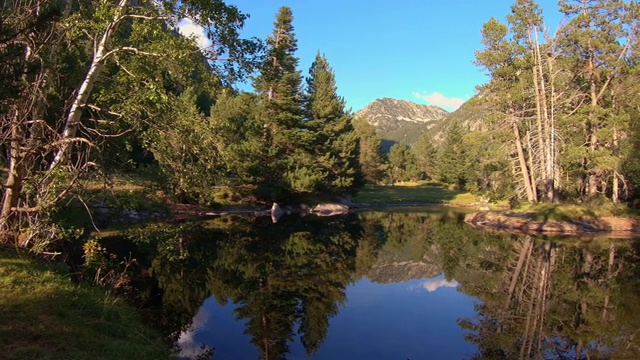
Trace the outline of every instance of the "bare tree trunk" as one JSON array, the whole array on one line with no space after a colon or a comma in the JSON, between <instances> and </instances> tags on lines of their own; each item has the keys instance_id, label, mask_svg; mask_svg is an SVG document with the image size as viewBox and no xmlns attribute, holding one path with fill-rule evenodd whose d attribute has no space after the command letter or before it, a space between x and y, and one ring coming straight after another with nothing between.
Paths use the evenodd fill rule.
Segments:
<instances>
[{"instance_id":1,"label":"bare tree trunk","mask_svg":"<svg viewBox=\"0 0 640 360\"><path fill-rule=\"evenodd\" d=\"M537 192L537 183L536 179L537 179L536 171L534 171L535 165L534 161L535 153L532 143L531 128L531 124L529 124L529 130L527 133L527 142L528 158L530 181L536 202L540 199Z\"/></svg>"},{"instance_id":2,"label":"bare tree trunk","mask_svg":"<svg viewBox=\"0 0 640 360\"><path fill-rule=\"evenodd\" d=\"M541 157L545 159L542 161L544 178L545 197L547 201L553 202L555 199L554 172L555 172L553 161L552 150L553 146L552 141L552 137L553 129L551 125L550 114L550 107L553 106L549 102L545 77L544 75L543 64L537 32L537 28L534 27L535 41L535 47L536 65L540 80L540 95L539 99L542 112L541 116L543 121L542 127L544 132L538 135L543 138L542 142L544 146L541 150L542 152Z\"/></svg>"},{"instance_id":3,"label":"bare tree trunk","mask_svg":"<svg viewBox=\"0 0 640 360\"><path fill-rule=\"evenodd\" d=\"M537 202L535 191L530 180L530 175L528 169L527 163L523 149L520 135L519 130L517 125L514 120L512 127L514 134L517 153L520 169L521 177L523 181L528 201L533 203Z\"/></svg>"},{"instance_id":4,"label":"bare tree trunk","mask_svg":"<svg viewBox=\"0 0 640 360\"><path fill-rule=\"evenodd\" d=\"M546 179L546 174L544 172L547 168L543 154L546 152L546 145L544 141L544 135L546 131L544 124L544 115L546 105L543 101L544 85L544 80L542 71L539 71L539 63L540 59L538 55L539 50L539 46L536 35L535 42L531 34L531 33L536 31L536 27L534 27L528 31L529 41L534 62L532 69L532 76L535 95L536 117L536 124L537 128L536 139L538 146L538 152L537 161L539 169L543 171L543 179Z\"/></svg>"},{"instance_id":5,"label":"bare tree trunk","mask_svg":"<svg viewBox=\"0 0 640 360\"><path fill-rule=\"evenodd\" d=\"M612 187L612 203L619 203L619 179L618 166L613 172ZM619 139L618 135L617 128L614 127L613 132L613 147L614 155L617 155L618 151L619 143Z\"/></svg>"},{"instance_id":6,"label":"bare tree trunk","mask_svg":"<svg viewBox=\"0 0 640 360\"><path fill-rule=\"evenodd\" d=\"M550 194L548 194L548 198L553 202L557 201L558 197L557 191L558 179L556 161L557 156L556 155L557 151L556 142L556 121L555 117L556 113L556 96L555 81L556 81L554 65L554 59L550 52L549 52L547 56L546 62L548 70L550 90L549 103L549 119L548 127L549 131L548 134L549 138L548 155L548 163L550 167Z\"/></svg>"},{"instance_id":7,"label":"bare tree trunk","mask_svg":"<svg viewBox=\"0 0 640 360\"><path fill-rule=\"evenodd\" d=\"M532 246L533 242L531 236L526 236L526 239L520 251L519 258L513 273L508 291L508 296L505 304L505 308L508 308L513 294L516 287L517 282L524 263L530 253Z\"/></svg>"}]
</instances>

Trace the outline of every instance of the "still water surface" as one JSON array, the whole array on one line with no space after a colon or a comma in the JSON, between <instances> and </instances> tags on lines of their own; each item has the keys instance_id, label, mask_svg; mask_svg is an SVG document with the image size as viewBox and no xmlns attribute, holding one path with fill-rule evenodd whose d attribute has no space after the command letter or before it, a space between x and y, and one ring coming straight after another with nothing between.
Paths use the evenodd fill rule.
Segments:
<instances>
[{"instance_id":1,"label":"still water surface","mask_svg":"<svg viewBox=\"0 0 640 360\"><path fill-rule=\"evenodd\" d=\"M371 211L338 218L286 218L274 225L265 219L234 216L173 225L149 225L128 234L148 261L149 271L157 283L155 307L152 305L154 322L176 344L183 359L512 359L523 358L566 359L640 358L640 240L580 239L546 239L507 234L480 232L462 223L463 214L449 209L426 209L386 212Z\"/></svg>"}]
</instances>

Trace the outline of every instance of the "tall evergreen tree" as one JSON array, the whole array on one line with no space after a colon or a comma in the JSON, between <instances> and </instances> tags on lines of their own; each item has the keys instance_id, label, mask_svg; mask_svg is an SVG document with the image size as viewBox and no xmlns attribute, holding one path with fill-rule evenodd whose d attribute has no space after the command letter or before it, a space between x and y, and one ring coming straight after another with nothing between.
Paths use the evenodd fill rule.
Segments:
<instances>
[{"instance_id":1,"label":"tall evergreen tree","mask_svg":"<svg viewBox=\"0 0 640 360\"><path fill-rule=\"evenodd\" d=\"M513 149L512 153L514 173L518 174L520 187L529 202L537 202L536 173L532 162L533 156L533 148L530 144L530 136L524 136L530 126L528 119L531 115L529 90L532 86L527 75L527 62L523 59L521 46L509 40L509 27L492 18L483 25L482 31L484 50L476 52L476 64L486 69L491 80L480 88L484 91L483 100L488 108L492 109L493 115L487 118L491 129L495 130L505 126L513 134L510 144Z\"/></svg>"},{"instance_id":2,"label":"tall evergreen tree","mask_svg":"<svg viewBox=\"0 0 640 360\"><path fill-rule=\"evenodd\" d=\"M507 16L513 40L515 53L521 60L521 69L531 75L518 80L530 83L530 90L526 92L527 96L526 101L531 103L534 110L532 116L535 116L535 124L530 125L529 134L533 138L529 145L533 148L530 152L532 166L531 171L536 173L532 175L533 186L538 186L548 202L556 200L557 166L556 126L555 83L556 76L555 63L555 56L552 52L550 44L540 44L541 33L544 29L542 11L533 0L516 0L511 7L512 13Z\"/></svg>"},{"instance_id":3,"label":"tall evergreen tree","mask_svg":"<svg viewBox=\"0 0 640 360\"><path fill-rule=\"evenodd\" d=\"M351 115L345 111L346 104L343 98L337 95L337 88L334 73L325 56L318 52L309 72L309 76L306 80L307 86L304 101L304 107L306 118L304 126L312 137L310 147L311 154L316 160L323 177L321 184L322 190L327 190L332 193L340 193L360 185L358 159L359 153L358 140L351 122Z\"/></svg>"},{"instance_id":4,"label":"tall evergreen tree","mask_svg":"<svg viewBox=\"0 0 640 360\"><path fill-rule=\"evenodd\" d=\"M312 160L302 145L305 137L301 130L302 122L302 102L301 87L302 79L300 71L296 70L299 61L295 54L297 47L297 41L294 33L293 16L290 7L282 6L277 14L273 32L267 39L267 50L265 58L259 66L259 75L254 78L253 85L259 97L256 118L263 128L262 141L259 157L264 167L261 172L262 178L257 183L260 197L276 200L285 198L292 192L309 191L313 190L321 177L306 166Z\"/></svg>"},{"instance_id":5,"label":"tall evergreen tree","mask_svg":"<svg viewBox=\"0 0 640 360\"><path fill-rule=\"evenodd\" d=\"M463 143L464 131L459 122L454 122L447 130L444 142L439 152L437 160L438 168L438 177L441 182L463 188L467 180L466 173L469 160L466 155L466 150Z\"/></svg>"}]
</instances>

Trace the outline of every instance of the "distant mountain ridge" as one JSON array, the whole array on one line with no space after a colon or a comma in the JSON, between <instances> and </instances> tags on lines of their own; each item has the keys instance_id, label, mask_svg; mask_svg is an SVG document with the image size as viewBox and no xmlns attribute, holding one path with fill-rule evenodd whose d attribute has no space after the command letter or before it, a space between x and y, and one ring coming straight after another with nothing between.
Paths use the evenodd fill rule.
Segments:
<instances>
[{"instance_id":1,"label":"distant mountain ridge","mask_svg":"<svg viewBox=\"0 0 640 360\"><path fill-rule=\"evenodd\" d=\"M484 131L484 120L490 113L481 103L482 94L477 94L466 102L455 111L450 113L443 109L436 106L417 104L410 101L387 98L377 99L355 113L355 117L362 118L372 125L383 140L383 151L388 151L393 144L400 143L411 146L425 133L437 145L443 141L447 129L453 121L460 123L463 128L470 131Z\"/></svg>"},{"instance_id":2,"label":"distant mountain ridge","mask_svg":"<svg viewBox=\"0 0 640 360\"><path fill-rule=\"evenodd\" d=\"M411 145L417 141L419 137L430 129L434 127L443 119L449 115L449 112L437 106L417 104L410 101L387 98L384 98L375 100L360 110L355 113L355 117L364 119L373 126L385 142L392 143L402 143L407 145Z\"/></svg>"}]
</instances>

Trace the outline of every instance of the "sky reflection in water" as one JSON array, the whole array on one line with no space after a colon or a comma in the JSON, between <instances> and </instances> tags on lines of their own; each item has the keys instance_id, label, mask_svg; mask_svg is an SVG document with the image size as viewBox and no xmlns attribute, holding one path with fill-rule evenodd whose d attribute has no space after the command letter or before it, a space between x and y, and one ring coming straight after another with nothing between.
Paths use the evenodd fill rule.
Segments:
<instances>
[{"instance_id":1,"label":"sky reflection in water","mask_svg":"<svg viewBox=\"0 0 640 360\"><path fill-rule=\"evenodd\" d=\"M427 358L459 359L467 357L474 352L475 346L463 340L465 331L455 322L460 318L474 316L474 299L456 290L458 283L454 280L447 280L441 275L433 278L410 280L405 282L380 284L365 278L346 288L347 301L346 306L340 308L339 314L330 320L329 332L325 341L312 359L421 359ZM202 344L215 346L214 360L255 359L260 355L250 341L252 336L244 334L245 326L244 321L236 321L233 311L237 306L230 303L222 307L212 298L207 298L195 317L192 330L181 334L179 342L182 348L181 356L188 360L199 353ZM290 351L287 359L309 359L297 335Z\"/></svg>"}]
</instances>

